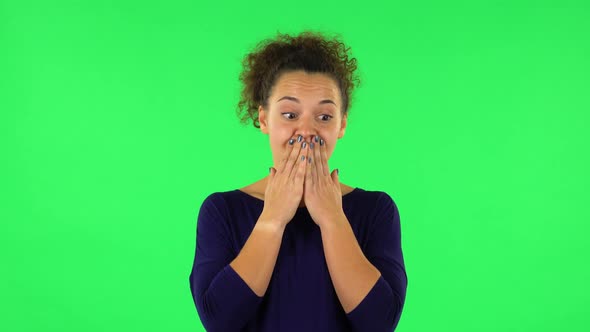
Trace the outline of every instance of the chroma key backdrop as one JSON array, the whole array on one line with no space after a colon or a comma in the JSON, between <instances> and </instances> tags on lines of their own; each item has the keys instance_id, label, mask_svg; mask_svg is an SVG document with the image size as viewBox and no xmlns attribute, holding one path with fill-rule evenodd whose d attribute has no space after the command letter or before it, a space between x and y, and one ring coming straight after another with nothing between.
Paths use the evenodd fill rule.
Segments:
<instances>
[{"instance_id":1,"label":"chroma key backdrop","mask_svg":"<svg viewBox=\"0 0 590 332\"><path fill-rule=\"evenodd\" d=\"M536 331L590 331L589 149L590 137L590 2L581 0L527 1L159 1L0 1L0 284L0 331L204 331L191 296L188 279L195 252L197 215L203 199L213 192L234 190L265 177L272 162L269 138L251 125L241 125L235 112L240 92L241 59L261 41L279 33L296 34L307 29L340 36L356 59L361 83L354 92L347 129L328 164L340 169L340 180L350 186L387 192L399 207L403 250L408 278L407 296L397 331Z\"/></svg>"}]
</instances>

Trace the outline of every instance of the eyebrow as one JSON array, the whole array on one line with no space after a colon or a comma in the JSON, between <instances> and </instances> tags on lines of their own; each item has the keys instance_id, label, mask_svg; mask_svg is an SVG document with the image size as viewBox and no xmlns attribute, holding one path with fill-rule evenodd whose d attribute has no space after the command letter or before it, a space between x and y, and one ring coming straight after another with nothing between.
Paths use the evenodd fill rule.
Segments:
<instances>
[{"instance_id":1,"label":"eyebrow","mask_svg":"<svg viewBox=\"0 0 590 332\"><path fill-rule=\"evenodd\" d=\"M290 96L285 96L276 101L278 102L285 99L293 101L297 103L301 103L300 102L297 98ZM325 99L321 101L320 100L319 104L326 104L331 103L335 105L336 105L335 102L329 99Z\"/></svg>"}]
</instances>

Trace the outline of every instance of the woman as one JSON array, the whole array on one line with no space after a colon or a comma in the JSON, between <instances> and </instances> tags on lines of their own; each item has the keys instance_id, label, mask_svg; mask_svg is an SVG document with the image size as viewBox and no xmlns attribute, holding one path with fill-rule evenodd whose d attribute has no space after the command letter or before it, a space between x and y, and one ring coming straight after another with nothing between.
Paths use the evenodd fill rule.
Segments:
<instances>
[{"instance_id":1,"label":"woman","mask_svg":"<svg viewBox=\"0 0 590 332\"><path fill-rule=\"evenodd\" d=\"M241 117L243 122L251 119L255 127L269 136L274 165L263 179L239 189L211 194L204 200L198 215L195 259L189 279L192 295L203 326L209 331L392 331L397 326L405 300L407 280L402 252L399 213L396 205L387 193L356 188L340 183L337 170L330 172L328 161L334 150L337 139L342 138L346 127L351 94L355 82L356 58L349 61L345 45L336 39L330 40L319 33L304 32L294 37L278 34L276 40L267 40L244 59L244 70L240 77L244 85L238 111L245 110Z\"/></svg>"}]
</instances>

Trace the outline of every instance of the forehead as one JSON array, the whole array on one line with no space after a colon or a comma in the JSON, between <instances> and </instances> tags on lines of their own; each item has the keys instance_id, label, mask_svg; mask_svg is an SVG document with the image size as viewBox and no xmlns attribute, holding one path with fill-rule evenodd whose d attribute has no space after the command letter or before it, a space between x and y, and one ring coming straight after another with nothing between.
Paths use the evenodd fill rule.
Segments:
<instances>
[{"instance_id":1,"label":"forehead","mask_svg":"<svg viewBox=\"0 0 590 332\"><path fill-rule=\"evenodd\" d=\"M288 72L280 75L273 89L274 102L275 101L285 95L300 97L304 95L315 96L322 98L338 99L339 95L339 89L335 80L326 74L318 73L307 73L303 71L296 71L294 72Z\"/></svg>"}]
</instances>

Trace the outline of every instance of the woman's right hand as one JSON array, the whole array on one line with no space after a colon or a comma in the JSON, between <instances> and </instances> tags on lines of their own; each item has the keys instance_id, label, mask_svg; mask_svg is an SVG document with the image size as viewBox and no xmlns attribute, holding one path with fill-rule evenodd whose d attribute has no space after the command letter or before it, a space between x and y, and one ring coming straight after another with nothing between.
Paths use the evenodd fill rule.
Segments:
<instances>
[{"instance_id":1,"label":"woman's right hand","mask_svg":"<svg viewBox=\"0 0 590 332\"><path fill-rule=\"evenodd\" d=\"M291 139L286 143L287 149L277 168L271 168L270 174L266 185L264 205L262 214L267 221L279 223L280 226L286 226L293 218L302 199L304 187L303 187L308 159L309 143L305 141L303 137L300 135Z\"/></svg>"}]
</instances>

